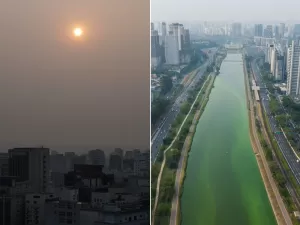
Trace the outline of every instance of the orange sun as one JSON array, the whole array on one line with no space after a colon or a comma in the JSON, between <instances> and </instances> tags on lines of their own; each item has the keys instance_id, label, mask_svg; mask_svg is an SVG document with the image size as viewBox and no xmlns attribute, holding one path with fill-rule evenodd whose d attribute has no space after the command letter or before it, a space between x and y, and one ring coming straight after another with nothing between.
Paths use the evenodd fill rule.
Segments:
<instances>
[{"instance_id":1,"label":"orange sun","mask_svg":"<svg viewBox=\"0 0 300 225\"><path fill-rule=\"evenodd\" d=\"M74 36L78 37L82 36L83 32L84 31L80 28L78 27L74 29L73 32Z\"/></svg>"}]
</instances>

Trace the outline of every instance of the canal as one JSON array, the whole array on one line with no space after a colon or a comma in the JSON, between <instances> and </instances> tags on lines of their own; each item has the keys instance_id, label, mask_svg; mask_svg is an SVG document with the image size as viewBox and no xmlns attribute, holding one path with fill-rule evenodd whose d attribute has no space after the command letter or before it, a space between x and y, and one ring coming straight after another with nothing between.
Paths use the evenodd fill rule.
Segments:
<instances>
[{"instance_id":1,"label":"canal","mask_svg":"<svg viewBox=\"0 0 300 225\"><path fill-rule=\"evenodd\" d=\"M236 54L228 54L221 66L220 73L216 79L214 87L212 90L209 101L197 127L189 157L181 203L182 221L182 225L275 225L276 221L260 174L254 154L251 147L248 125L247 103L245 91L242 59L242 55L238 53Z\"/></svg>"}]
</instances>

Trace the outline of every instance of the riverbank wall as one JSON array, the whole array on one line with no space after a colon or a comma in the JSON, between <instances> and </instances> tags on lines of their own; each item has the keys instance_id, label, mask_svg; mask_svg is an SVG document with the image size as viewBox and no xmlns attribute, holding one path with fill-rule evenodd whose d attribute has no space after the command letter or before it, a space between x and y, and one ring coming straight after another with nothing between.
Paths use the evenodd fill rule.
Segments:
<instances>
[{"instance_id":1,"label":"riverbank wall","mask_svg":"<svg viewBox=\"0 0 300 225\"><path fill-rule=\"evenodd\" d=\"M249 129L250 139L253 151L256 157L256 159L262 179L269 199L272 209L278 225L293 225L289 217L287 217L285 212L283 212L285 208L281 208L285 206L284 205L280 195L279 194L277 187L274 181L262 147L257 134L255 122L254 109L254 103L261 104L258 102L253 102L253 98L252 98L249 80L249 74L247 70L247 63L244 57L243 58L244 79L245 85L245 90L248 103L248 109Z\"/></svg>"}]
</instances>

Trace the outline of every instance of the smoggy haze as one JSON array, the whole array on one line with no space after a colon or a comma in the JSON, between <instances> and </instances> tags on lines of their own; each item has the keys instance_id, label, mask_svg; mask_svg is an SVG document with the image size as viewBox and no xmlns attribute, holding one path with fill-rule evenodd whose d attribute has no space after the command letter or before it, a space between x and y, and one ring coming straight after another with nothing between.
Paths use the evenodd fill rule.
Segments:
<instances>
[{"instance_id":1,"label":"smoggy haze","mask_svg":"<svg viewBox=\"0 0 300 225\"><path fill-rule=\"evenodd\" d=\"M80 150L97 147L120 147L129 148L133 147L148 148L149 142L149 2L138 0L81 0L47 1L29 0L23 1L12 0L0 2L0 107L0 150L8 150L5 148L23 145L44 145L51 148L57 148L69 150L76 149ZM76 24L81 25L85 33L84 40L76 41L71 38L72 28Z\"/></svg>"},{"instance_id":2,"label":"smoggy haze","mask_svg":"<svg viewBox=\"0 0 300 225\"><path fill-rule=\"evenodd\" d=\"M271 0L251 0L253 1L245 0L211 0L207 1L201 0L151 0L151 21L193 21L206 20L210 21L231 20L243 22L246 21L267 21L278 20L276 21L300 20L299 15L300 2L293 0L277 1Z\"/></svg>"}]
</instances>

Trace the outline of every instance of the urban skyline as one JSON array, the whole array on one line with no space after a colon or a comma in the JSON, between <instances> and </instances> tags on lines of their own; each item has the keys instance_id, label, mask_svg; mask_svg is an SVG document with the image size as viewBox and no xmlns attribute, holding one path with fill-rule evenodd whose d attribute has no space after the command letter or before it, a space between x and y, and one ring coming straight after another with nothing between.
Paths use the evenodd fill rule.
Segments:
<instances>
[{"instance_id":1,"label":"urban skyline","mask_svg":"<svg viewBox=\"0 0 300 225\"><path fill-rule=\"evenodd\" d=\"M148 23L149 7L148 3L136 0L127 0L124 6L130 3L131 7L122 7L122 3L116 0L110 1L79 1L49 2L42 3L35 0L31 0L24 2L10 1L0 3L0 18L2 30L0 37L1 48L0 57L1 74L0 79L0 103L2 107L0 114L1 123L0 134L0 151L4 151L9 148L26 146L34 147L43 145L63 151L83 151L95 148L111 149L117 146L124 148L149 148L149 126L148 122L149 114L149 72L149 48L144 43L149 42L149 34ZM82 38L74 38L72 29L80 25L83 30ZM114 11L119 15L115 18L109 11ZM132 88L132 80L137 87ZM124 25L116 29L120 23Z\"/></svg>"},{"instance_id":2,"label":"urban skyline","mask_svg":"<svg viewBox=\"0 0 300 225\"><path fill-rule=\"evenodd\" d=\"M19 148L9 149L7 153L0 153L0 225L42 225L65 224L81 225L83 224L94 225L94 223L105 223L112 218L126 222L131 221L146 223L149 219L149 173L150 151L142 152L137 149L128 152L118 148L106 158L104 151L98 149L90 151L85 155L77 155L73 152L60 153L52 151L48 148L42 147L38 148Z\"/></svg>"}]
</instances>

